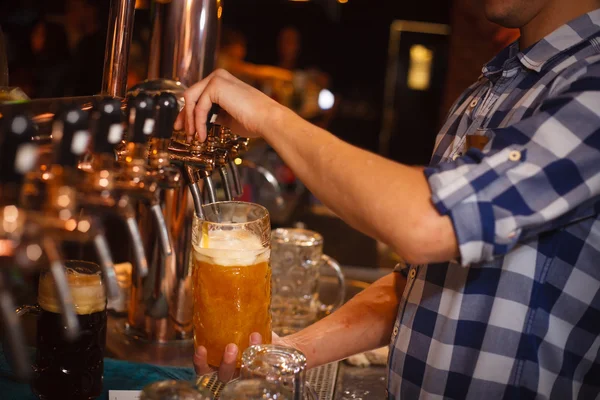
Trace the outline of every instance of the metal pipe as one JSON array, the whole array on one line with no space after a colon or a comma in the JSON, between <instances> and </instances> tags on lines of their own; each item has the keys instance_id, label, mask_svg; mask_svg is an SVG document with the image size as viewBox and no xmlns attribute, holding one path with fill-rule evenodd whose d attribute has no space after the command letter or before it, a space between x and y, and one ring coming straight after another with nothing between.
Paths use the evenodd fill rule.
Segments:
<instances>
[{"instance_id":1,"label":"metal pipe","mask_svg":"<svg viewBox=\"0 0 600 400\"><path fill-rule=\"evenodd\" d=\"M109 26L105 54L103 80L101 93L115 97L125 97L127 86L127 74L129 53L133 30L135 7L135 0L112 0L109 15Z\"/></svg>"},{"instance_id":2,"label":"metal pipe","mask_svg":"<svg viewBox=\"0 0 600 400\"><path fill-rule=\"evenodd\" d=\"M171 0L163 5L156 4L152 31L149 66L151 66L149 79L164 78L176 80L189 87L213 71L215 65L219 39L222 9L221 0ZM156 71L159 64L160 70Z\"/></svg>"},{"instance_id":3,"label":"metal pipe","mask_svg":"<svg viewBox=\"0 0 600 400\"><path fill-rule=\"evenodd\" d=\"M243 192L243 190L239 174L239 170L234 160L230 160L229 162L229 166L230 168L233 181L233 186L235 193L235 197L237 197L242 196Z\"/></svg>"},{"instance_id":4,"label":"metal pipe","mask_svg":"<svg viewBox=\"0 0 600 400\"><path fill-rule=\"evenodd\" d=\"M204 184L203 190L208 199L209 203L216 203L217 201L216 192L215 188L214 183L210 174L207 173L205 177L203 178Z\"/></svg>"},{"instance_id":5,"label":"metal pipe","mask_svg":"<svg viewBox=\"0 0 600 400\"><path fill-rule=\"evenodd\" d=\"M68 340L73 340L79 335L79 324L70 290L66 273L66 269L60 255L56 242L48 236L42 238L42 246L50 263L50 271L52 275L56 289L56 293L62 313L63 322L66 328L65 334Z\"/></svg>"},{"instance_id":6,"label":"metal pipe","mask_svg":"<svg viewBox=\"0 0 600 400\"><path fill-rule=\"evenodd\" d=\"M103 232L98 232L93 240L96 251L106 287L106 293L108 298L113 299L118 298L119 294L119 287L110 250L107 240Z\"/></svg>"},{"instance_id":7,"label":"metal pipe","mask_svg":"<svg viewBox=\"0 0 600 400\"><path fill-rule=\"evenodd\" d=\"M164 255L172 255L172 248L167 226L162 211L161 204L155 204L151 206L151 211L155 219L157 225L159 241Z\"/></svg>"},{"instance_id":8,"label":"metal pipe","mask_svg":"<svg viewBox=\"0 0 600 400\"><path fill-rule=\"evenodd\" d=\"M231 184L228 175L227 167L228 166L224 165L220 167L219 166L219 171L221 178L222 184L224 191L225 195L225 199L230 202L233 198L232 197Z\"/></svg>"},{"instance_id":9,"label":"metal pipe","mask_svg":"<svg viewBox=\"0 0 600 400\"><path fill-rule=\"evenodd\" d=\"M148 264L144 249L142 238L141 234L138 227L136 219L134 216L126 217L126 224L129 232L135 260L139 275L142 277L148 276Z\"/></svg>"}]
</instances>

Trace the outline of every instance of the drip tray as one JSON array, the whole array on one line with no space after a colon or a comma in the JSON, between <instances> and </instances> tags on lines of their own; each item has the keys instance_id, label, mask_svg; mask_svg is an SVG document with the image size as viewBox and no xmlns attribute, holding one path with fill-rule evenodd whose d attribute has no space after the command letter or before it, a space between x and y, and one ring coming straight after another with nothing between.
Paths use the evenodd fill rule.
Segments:
<instances>
[{"instance_id":1,"label":"drip tray","mask_svg":"<svg viewBox=\"0 0 600 400\"><path fill-rule=\"evenodd\" d=\"M308 370L306 378L307 382L316 393L319 400L331 400L333 399L336 383L339 366L339 361Z\"/></svg>"}]
</instances>

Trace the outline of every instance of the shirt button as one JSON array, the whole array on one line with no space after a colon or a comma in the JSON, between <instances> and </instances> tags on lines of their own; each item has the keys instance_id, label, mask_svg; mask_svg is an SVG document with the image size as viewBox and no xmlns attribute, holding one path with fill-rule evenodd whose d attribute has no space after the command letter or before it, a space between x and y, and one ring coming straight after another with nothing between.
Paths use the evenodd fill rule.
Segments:
<instances>
[{"instance_id":1,"label":"shirt button","mask_svg":"<svg viewBox=\"0 0 600 400\"><path fill-rule=\"evenodd\" d=\"M478 99L473 99L471 103L470 102L470 107L473 108L475 108L476 107L478 103Z\"/></svg>"},{"instance_id":2,"label":"shirt button","mask_svg":"<svg viewBox=\"0 0 600 400\"><path fill-rule=\"evenodd\" d=\"M521 160L521 152L516 150L510 152L508 157L510 161L516 162L520 160Z\"/></svg>"},{"instance_id":3,"label":"shirt button","mask_svg":"<svg viewBox=\"0 0 600 400\"><path fill-rule=\"evenodd\" d=\"M410 274L409 272L409 276L412 280L414 278L416 274L416 270L415 269L411 269Z\"/></svg>"},{"instance_id":4,"label":"shirt button","mask_svg":"<svg viewBox=\"0 0 600 400\"><path fill-rule=\"evenodd\" d=\"M399 330L397 326L395 326L393 330L393 336L396 336L397 335Z\"/></svg>"}]
</instances>

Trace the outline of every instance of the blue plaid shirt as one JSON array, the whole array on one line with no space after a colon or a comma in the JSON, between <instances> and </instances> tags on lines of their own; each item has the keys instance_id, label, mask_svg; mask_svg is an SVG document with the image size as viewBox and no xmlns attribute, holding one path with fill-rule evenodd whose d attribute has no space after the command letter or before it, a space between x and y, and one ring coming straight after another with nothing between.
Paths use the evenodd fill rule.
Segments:
<instances>
[{"instance_id":1,"label":"blue plaid shirt","mask_svg":"<svg viewBox=\"0 0 600 400\"><path fill-rule=\"evenodd\" d=\"M484 67L482 77L464 93L453 108L437 140L431 167L424 170L432 191L432 200L439 212L451 218L459 242L460 258L457 262L396 268L407 276L407 284L400 305L390 347L388 387L389 398L416 399L597 399L600 395L600 121L600 9L573 20L521 53L516 43L508 47ZM482 150L467 146L475 134L489 139Z\"/></svg>"}]
</instances>

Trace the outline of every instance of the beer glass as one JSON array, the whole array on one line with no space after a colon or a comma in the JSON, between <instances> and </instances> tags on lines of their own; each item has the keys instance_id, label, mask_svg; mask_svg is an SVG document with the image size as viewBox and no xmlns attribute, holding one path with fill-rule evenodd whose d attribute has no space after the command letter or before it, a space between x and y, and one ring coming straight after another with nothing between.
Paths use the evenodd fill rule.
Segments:
<instances>
[{"instance_id":1,"label":"beer glass","mask_svg":"<svg viewBox=\"0 0 600 400\"><path fill-rule=\"evenodd\" d=\"M61 399L86 400L95 399L101 395L103 386L104 354L106 340L107 318L105 288L102 280L100 267L96 264L77 260L71 260L64 263L67 270L67 278L80 328L80 335L72 341L65 337L65 326L61 315L53 278L50 271L41 272L38 288L38 305L21 307L17 312L20 316L33 311L37 316L36 353L33 367L34 371L32 390L40 399L55 400Z\"/></svg>"},{"instance_id":2,"label":"beer glass","mask_svg":"<svg viewBox=\"0 0 600 400\"><path fill-rule=\"evenodd\" d=\"M304 354L296 349L283 346L269 344L249 346L243 353L240 377L242 380L253 379L259 379L280 385L290 391L294 400L303 400L305 392L306 358Z\"/></svg>"},{"instance_id":3,"label":"beer glass","mask_svg":"<svg viewBox=\"0 0 600 400\"><path fill-rule=\"evenodd\" d=\"M265 343L271 343L271 318L270 309L271 293L270 242L270 223L268 211L264 207L251 203L230 201L213 203L203 206L205 220L195 218L192 237L192 274L194 305L193 322L195 347L202 346L207 348L209 366L220 366L223 351L228 343L235 343L239 348L237 366L241 366L241 354L249 345L249 335L255 331L261 334Z\"/></svg>"},{"instance_id":4,"label":"beer glass","mask_svg":"<svg viewBox=\"0 0 600 400\"><path fill-rule=\"evenodd\" d=\"M316 232L304 229L290 228L280 228L273 231L271 242L272 247L271 262L273 273L273 288L272 311L274 330L278 335L283 336L293 333L309 325L317 320L320 314L327 315L342 305L345 299L345 280L339 264L330 257L323 254L323 237ZM332 269L338 279L337 300L333 305L323 305L318 297L321 266L326 266Z\"/></svg>"},{"instance_id":5,"label":"beer glass","mask_svg":"<svg viewBox=\"0 0 600 400\"><path fill-rule=\"evenodd\" d=\"M292 396L290 392L281 385L258 379L250 379L248 380L239 380L229 383L222 392L219 398L221 400L292 400Z\"/></svg>"}]
</instances>

